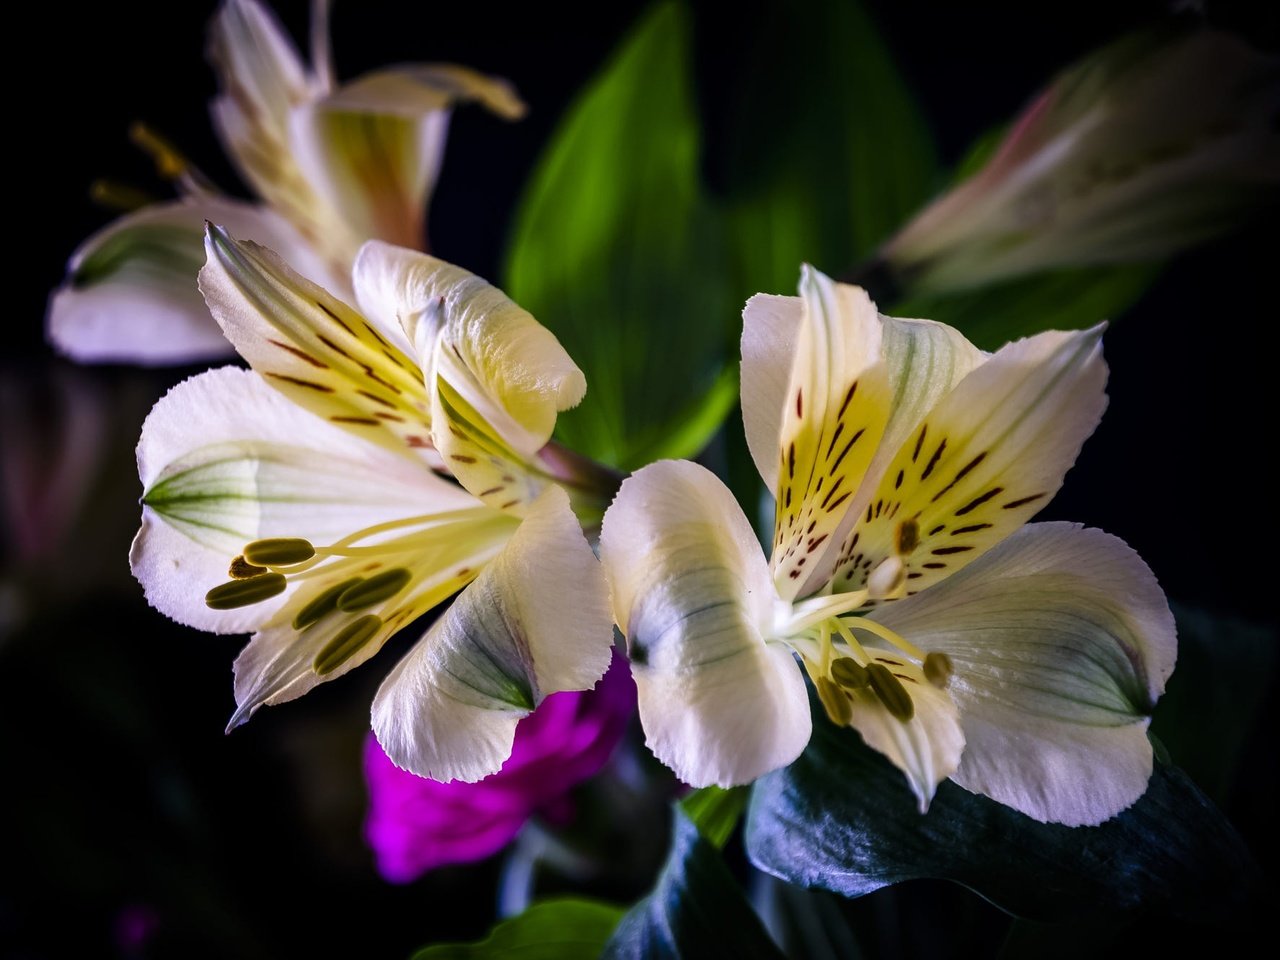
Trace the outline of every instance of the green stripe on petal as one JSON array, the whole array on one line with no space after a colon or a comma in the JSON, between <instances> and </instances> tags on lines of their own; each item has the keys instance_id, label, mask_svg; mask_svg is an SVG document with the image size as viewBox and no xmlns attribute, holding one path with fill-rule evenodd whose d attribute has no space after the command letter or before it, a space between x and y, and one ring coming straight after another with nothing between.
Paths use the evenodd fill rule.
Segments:
<instances>
[{"instance_id":1,"label":"green stripe on petal","mask_svg":"<svg viewBox=\"0 0 1280 960\"><path fill-rule=\"evenodd\" d=\"M682 780L694 786L742 784L792 761L803 749L812 728L802 676L787 647L766 643L779 601L762 552L747 520L725 486L706 469L685 461L663 461L641 469L623 483L603 522L601 557L610 582L615 619L626 635L648 745Z\"/></svg>"},{"instance_id":2,"label":"green stripe on petal","mask_svg":"<svg viewBox=\"0 0 1280 960\"><path fill-rule=\"evenodd\" d=\"M1165 598L1149 569L1123 541L1102 532L1060 522L1027 526L969 567L924 593L877 612L875 618L927 651L946 653L954 670L948 689L959 707L968 744L955 780L968 789L988 795L1038 819L1075 825L1100 823L1133 802L1144 791L1153 759L1146 733L1149 713L1173 668L1176 653L1175 626Z\"/></svg>"},{"instance_id":3,"label":"green stripe on petal","mask_svg":"<svg viewBox=\"0 0 1280 960\"><path fill-rule=\"evenodd\" d=\"M373 703L373 727L384 750L397 765L431 779L474 781L497 771L510 753L517 722L553 691L589 689L607 670L612 651L612 630L603 575L562 490L552 486L536 501L506 546L389 674Z\"/></svg>"}]
</instances>

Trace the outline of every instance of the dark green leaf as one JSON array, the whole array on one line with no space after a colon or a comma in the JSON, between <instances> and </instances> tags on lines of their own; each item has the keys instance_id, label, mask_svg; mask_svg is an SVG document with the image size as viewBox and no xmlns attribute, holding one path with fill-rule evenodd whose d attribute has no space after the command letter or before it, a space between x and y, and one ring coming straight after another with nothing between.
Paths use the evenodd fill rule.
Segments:
<instances>
[{"instance_id":1,"label":"dark green leaf","mask_svg":"<svg viewBox=\"0 0 1280 960\"><path fill-rule=\"evenodd\" d=\"M919 816L903 775L856 734L817 717L811 745L791 767L764 777L754 788L746 830L748 855L759 868L795 883L856 897L904 880L936 877L962 883L1011 913L1042 920L1141 908L1205 917L1229 910L1252 895L1256 869L1240 837L1217 809L1180 770L1158 763L1147 792L1134 806L1097 828L1074 828L1041 823L944 780L927 815Z\"/></svg>"},{"instance_id":2,"label":"dark green leaf","mask_svg":"<svg viewBox=\"0 0 1280 960\"><path fill-rule=\"evenodd\" d=\"M868 15L852 0L817 0L801 4L772 4L740 14L750 26L742 61L745 70L735 81L725 166L732 216L731 240L745 296L760 291L787 293L795 291L801 262L811 262L833 275L840 275L880 244L929 198L938 185L935 154L927 127Z\"/></svg>"},{"instance_id":3,"label":"dark green leaf","mask_svg":"<svg viewBox=\"0 0 1280 960\"><path fill-rule=\"evenodd\" d=\"M498 923L484 940L469 944L441 944L424 948L413 955L413 960L563 960L595 960L622 916L622 908L590 900L571 898L558 898L534 904L519 915Z\"/></svg>"},{"instance_id":4,"label":"dark green leaf","mask_svg":"<svg viewBox=\"0 0 1280 960\"><path fill-rule=\"evenodd\" d=\"M655 458L689 456L700 451L736 400L736 364L725 363L735 341L732 320L739 310L727 275L721 219L704 195L699 177L700 129L693 92L688 16L682 5L668 2L653 7L561 122L527 188L519 209L506 269L506 291L555 333L587 376L588 394L582 406L559 417L558 436L570 447L615 467L634 468Z\"/></svg>"},{"instance_id":5,"label":"dark green leaf","mask_svg":"<svg viewBox=\"0 0 1280 960\"><path fill-rule=\"evenodd\" d=\"M725 789L715 786L709 786L693 792L682 799L679 804L681 810L698 828L701 834L718 849L722 849L736 826L746 805L749 793L744 787Z\"/></svg>"},{"instance_id":6,"label":"dark green leaf","mask_svg":"<svg viewBox=\"0 0 1280 960\"><path fill-rule=\"evenodd\" d=\"M1258 728L1257 718L1275 674L1280 646L1274 630L1177 605L1173 606L1178 628L1178 665L1154 714L1152 729L1178 763L1217 801L1225 802L1234 783L1250 731Z\"/></svg>"},{"instance_id":7,"label":"dark green leaf","mask_svg":"<svg viewBox=\"0 0 1280 960\"><path fill-rule=\"evenodd\" d=\"M908 297L895 302L888 312L896 316L921 317L953 325L983 349L994 349L1006 342L1047 330L1082 329L1119 316L1145 292L1162 268L1157 264L1135 264L1116 266L1081 268L1048 272L971 291L945 295Z\"/></svg>"},{"instance_id":8,"label":"dark green leaf","mask_svg":"<svg viewBox=\"0 0 1280 960\"><path fill-rule=\"evenodd\" d=\"M737 960L781 960L781 956L711 842L704 838L694 823L677 806L671 853L653 892L625 915L601 956L611 960L661 958L684 958L731 957Z\"/></svg>"}]
</instances>

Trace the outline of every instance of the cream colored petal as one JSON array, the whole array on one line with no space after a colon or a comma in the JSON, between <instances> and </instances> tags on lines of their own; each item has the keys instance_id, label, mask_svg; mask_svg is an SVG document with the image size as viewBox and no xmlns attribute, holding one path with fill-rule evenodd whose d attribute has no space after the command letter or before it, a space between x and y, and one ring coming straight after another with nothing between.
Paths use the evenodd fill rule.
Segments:
<instances>
[{"instance_id":1,"label":"cream colored petal","mask_svg":"<svg viewBox=\"0 0 1280 960\"><path fill-rule=\"evenodd\" d=\"M625 481L605 517L601 539L601 559L609 579L615 619L625 634L638 691L640 714L649 748L685 782L695 786L742 784L791 762L803 750L812 729L802 675L788 648L767 642L778 600L762 552L746 518L722 483L705 469L685 461L664 461L645 467Z\"/></svg>"},{"instance_id":2,"label":"cream colored petal","mask_svg":"<svg viewBox=\"0 0 1280 960\"><path fill-rule=\"evenodd\" d=\"M411 65L372 72L292 112L289 129L290 145L297 163L310 184L356 237L379 239L414 248L423 246L426 205L442 161L451 109L457 102L476 101L509 120L521 116L524 107L508 83L464 68L446 65Z\"/></svg>"},{"instance_id":3,"label":"cream colored petal","mask_svg":"<svg viewBox=\"0 0 1280 960\"><path fill-rule=\"evenodd\" d=\"M802 594L806 582L825 583L831 571L817 566L861 485L889 419L891 392L882 355L881 324L874 305L861 288L835 283L811 267L805 267L800 284L805 316L796 334L796 350L783 408L778 457L777 507L771 565L779 592L788 599Z\"/></svg>"},{"instance_id":4,"label":"cream colored petal","mask_svg":"<svg viewBox=\"0 0 1280 960\"><path fill-rule=\"evenodd\" d=\"M212 313L238 351L269 384L317 415L372 442L412 456L430 449L430 400L418 365L393 345L357 312L298 274L271 251L253 243L238 241L220 227L210 227L206 241L208 261L200 273L200 287Z\"/></svg>"},{"instance_id":5,"label":"cream colored petal","mask_svg":"<svg viewBox=\"0 0 1280 960\"><path fill-rule=\"evenodd\" d=\"M966 737L956 705L948 693L935 687L927 681L920 667L893 651L867 647L873 661L885 666L900 683L912 700L913 716L905 722L894 716L868 687L852 691L851 726L858 730L868 745L884 755L903 771L923 813L927 811L939 783L954 774L960 763Z\"/></svg>"},{"instance_id":6,"label":"cream colored petal","mask_svg":"<svg viewBox=\"0 0 1280 960\"><path fill-rule=\"evenodd\" d=\"M866 471L868 479L849 502L849 507L840 525L827 541L823 555L815 559L800 594L813 593L824 586L854 528L871 502L890 462L906 440L913 435L922 418L968 374L986 360L988 355L976 348L958 331L944 324L926 320L881 317L881 352L891 389L890 416L881 442Z\"/></svg>"},{"instance_id":7,"label":"cream colored petal","mask_svg":"<svg viewBox=\"0 0 1280 960\"><path fill-rule=\"evenodd\" d=\"M399 766L432 779L474 781L497 771L510 754L516 723L553 691L590 689L610 663L613 635L604 577L562 490L552 486L535 503L505 548L388 676L373 703L373 728L385 752Z\"/></svg>"},{"instance_id":8,"label":"cream colored petal","mask_svg":"<svg viewBox=\"0 0 1280 960\"><path fill-rule=\"evenodd\" d=\"M434 392L432 412L433 440L449 468L467 488L487 502L504 509L522 509L539 494L546 480L528 466L551 436L558 412L578 404L586 391L586 379L551 333L494 287L474 275L430 256L372 241L362 249L353 274L361 309L384 326L397 322L422 363Z\"/></svg>"},{"instance_id":9,"label":"cream colored petal","mask_svg":"<svg viewBox=\"0 0 1280 960\"><path fill-rule=\"evenodd\" d=\"M225 633L246 632L265 622L288 595L249 607L225 611L211 610L203 601L208 590L228 580L228 564L252 540L277 536L302 537L324 545L373 524L430 513L485 510L473 498L419 464L366 443L308 413L268 386L253 372L227 367L201 374L178 385L156 405L144 424L138 448L138 469L143 488L143 523L131 552L131 565L153 606L184 624Z\"/></svg>"},{"instance_id":10,"label":"cream colored petal","mask_svg":"<svg viewBox=\"0 0 1280 960\"><path fill-rule=\"evenodd\" d=\"M860 589L885 559L896 555L905 567L900 596L916 593L970 563L1022 525L1053 496L1105 408L1106 367L1101 354L1101 328L1067 333L1051 331L1007 345L973 370L927 414L899 449L842 546L842 560L835 579L836 590Z\"/></svg>"},{"instance_id":11,"label":"cream colored petal","mask_svg":"<svg viewBox=\"0 0 1280 960\"><path fill-rule=\"evenodd\" d=\"M876 618L924 649L948 654L955 670L949 689L960 709L968 744L955 780L969 789L992 797L1040 820L1078 825L1099 823L1133 803L1144 792L1152 767L1152 751L1146 733L1151 710L1173 668L1176 655L1175 625L1166 601L1149 568L1125 543L1106 533L1065 523L1042 523L1023 528L973 564L929 590L877 613Z\"/></svg>"},{"instance_id":12,"label":"cream colored petal","mask_svg":"<svg viewBox=\"0 0 1280 960\"><path fill-rule=\"evenodd\" d=\"M196 277L204 261L203 224L207 219L225 223L243 235L272 246L314 270L319 267L303 240L283 219L264 208L232 200L203 196L196 198L149 206L117 220L82 243L69 261L66 281L51 297L47 319L49 338L60 351L80 362L120 362L149 365L176 364L232 355L234 350L215 323L197 288Z\"/></svg>"}]
</instances>

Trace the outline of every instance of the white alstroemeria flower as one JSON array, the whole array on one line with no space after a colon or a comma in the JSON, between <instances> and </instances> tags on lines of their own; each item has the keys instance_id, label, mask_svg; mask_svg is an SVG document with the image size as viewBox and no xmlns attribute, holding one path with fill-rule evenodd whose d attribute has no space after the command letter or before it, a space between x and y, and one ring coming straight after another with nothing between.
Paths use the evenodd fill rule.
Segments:
<instances>
[{"instance_id":1,"label":"white alstroemeria flower","mask_svg":"<svg viewBox=\"0 0 1280 960\"><path fill-rule=\"evenodd\" d=\"M805 269L799 298L757 296L747 304L743 337L742 399L747 437L756 466L778 498L772 558L766 561L749 523L722 482L693 463L668 461L647 466L624 482L604 521L601 550L617 622L626 634L650 749L689 784L742 784L793 761L810 739L811 718L797 653L827 712L904 770L923 810L944 777L1042 820L1076 825L1102 822L1142 794L1153 766L1147 717L1174 664L1173 618L1152 573L1131 549L1110 535L1061 522L1023 526L1053 495L1106 406L1099 330L1042 333L987 355L942 323L881 317L863 291Z\"/></svg>"},{"instance_id":2,"label":"white alstroemeria flower","mask_svg":"<svg viewBox=\"0 0 1280 960\"><path fill-rule=\"evenodd\" d=\"M386 752L398 764L423 776L471 781L497 771L510 751L516 723L552 691L589 689L608 668L613 640L605 583L560 475L564 463L543 453L558 413L580 401L586 381L553 335L488 283L430 256L372 241L357 256L353 285L362 308L359 312L292 271L270 251L211 227L200 283L214 316L253 371L222 367L186 380L159 402L144 425L137 456L144 492L142 525L131 552L131 565L153 606L183 624L223 633L255 633L235 664L236 727L262 705L291 700L367 661L392 634L463 587L462 593L387 677L373 705L373 726ZM453 467L462 488L432 470L442 461Z\"/></svg>"},{"instance_id":3,"label":"white alstroemeria flower","mask_svg":"<svg viewBox=\"0 0 1280 960\"><path fill-rule=\"evenodd\" d=\"M416 64L377 70L336 88L331 73L326 2L313 3L312 66L308 68L274 15L256 0L225 0L211 23L209 53L221 90L211 106L215 128L228 154L261 201L249 204L217 193L170 148L145 130L136 134L180 189L179 200L149 205L119 219L87 240L71 257L66 281L51 297L47 321L49 337L58 349L81 362L180 363L232 355L195 286L203 257L203 222L212 221L280 252L300 273L349 300L351 267L363 241L374 238L417 249L425 245L426 203L440 170L452 105L474 100L506 119L519 118L525 108L507 82L452 65Z\"/></svg>"}]
</instances>

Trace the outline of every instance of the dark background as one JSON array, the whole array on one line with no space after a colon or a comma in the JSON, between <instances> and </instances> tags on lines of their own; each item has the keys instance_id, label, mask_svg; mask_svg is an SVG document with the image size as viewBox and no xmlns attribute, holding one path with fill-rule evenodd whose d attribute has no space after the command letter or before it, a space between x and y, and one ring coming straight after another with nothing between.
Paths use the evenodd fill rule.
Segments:
<instances>
[{"instance_id":1,"label":"dark background","mask_svg":"<svg viewBox=\"0 0 1280 960\"><path fill-rule=\"evenodd\" d=\"M403 956L415 945L444 937L477 937L489 924L497 863L445 871L406 888L379 882L358 836L363 797L357 755L378 670L365 670L260 717L230 738L220 732L232 706L230 664L242 641L184 631L148 609L127 573L126 550L138 513L128 454L150 401L190 371L135 372L110 368L87 374L112 407L109 445L118 454L68 537L27 580L38 594L40 614L0 646L0 732L6 836L0 870L0 953L23 957L92 956ZM1111 408L1047 516L1077 520L1117 533L1143 554L1174 602L1249 621L1270 621L1274 477L1265 461L1275 443L1274 276L1255 256L1274 247L1274 227L1266 222L1173 261L1150 293L1107 334ZM112 216L90 205L86 187L100 176L152 186L150 164L126 141L129 122L141 118L172 139L219 184L239 189L206 118L214 80L202 57L207 4L44 5L26 9L26 26L9 28L9 44L42 65L9 78L6 106L8 301L2 375L27 387L36 424L50 413L48 381L56 368L41 340L45 302L74 246ZM339 3L333 19L339 77L398 61L452 60L511 78L532 109L524 122L509 125L475 110L458 111L432 208L431 233L435 253L496 280L511 212L534 160L575 91L593 74L644 5L632 2L593 5L588 16L564 3L511 4ZM965 5L877 0L868 6L931 122L944 160L955 161L977 134L1008 119L1055 70L1101 43L1164 12L1165 4L1118 2L1092 13L1076 4ZM889 903L898 919L864 933L871 947L922 955L993 954L1006 926L998 913L957 888L921 885ZM1267 711L1246 717L1245 764L1214 793L1264 864L1274 864L1275 752ZM725 91L717 72L734 66L743 23L767 5L755 2L733 8L697 5L699 63L711 133ZM1269 46L1276 36L1265 5L1234 4L1210 12ZM1214 661L1195 668L1240 681L1276 702L1274 671L1257 678L1257 664ZM923 934L901 919L915 902L929 902L944 931ZM305 3L277 4L294 36L306 37ZM1144 927L1145 945L1203 932ZM708 175L713 184L724 175L712 139ZM135 950L131 928L150 931Z\"/></svg>"}]
</instances>

